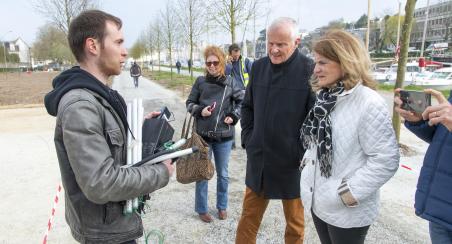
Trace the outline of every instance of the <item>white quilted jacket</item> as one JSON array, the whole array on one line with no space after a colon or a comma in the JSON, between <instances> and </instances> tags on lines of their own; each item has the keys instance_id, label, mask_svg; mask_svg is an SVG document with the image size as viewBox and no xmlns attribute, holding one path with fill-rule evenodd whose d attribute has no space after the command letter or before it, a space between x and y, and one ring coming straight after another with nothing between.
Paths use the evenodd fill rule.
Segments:
<instances>
[{"instance_id":1,"label":"white quilted jacket","mask_svg":"<svg viewBox=\"0 0 452 244\"><path fill-rule=\"evenodd\" d=\"M321 176L319 165L317 161L315 145L311 146L306 152L302 161L304 165L301 175L300 187L302 200L306 210L310 212L311 208L320 219L332 225L344 228L360 227L371 225L377 217L379 206L379 188L395 174L399 164L399 150L385 101L376 91L359 84L352 89L345 92L338 98L335 109L331 112L333 147L333 154L332 175L328 178ZM346 180L351 193L358 203L356 207L347 207L342 201L338 193L338 189L343 179Z\"/></svg>"}]
</instances>

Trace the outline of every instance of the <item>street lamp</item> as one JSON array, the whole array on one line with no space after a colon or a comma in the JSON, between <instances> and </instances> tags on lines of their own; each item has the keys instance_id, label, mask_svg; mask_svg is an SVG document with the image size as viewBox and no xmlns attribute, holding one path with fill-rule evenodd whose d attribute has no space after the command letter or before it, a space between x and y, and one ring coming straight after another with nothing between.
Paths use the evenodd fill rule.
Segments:
<instances>
[{"instance_id":1,"label":"street lamp","mask_svg":"<svg viewBox=\"0 0 452 244\"><path fill-rule=\"evenodd\" d=\"M5 66L4 69L5 75L5 79L7 79L7 66L6 51L6 43L5 41L1 41L3 42L4 52L4 62ZM0 39L0 40L4 40L2 39L8 34L12 32L10 29L9 32L8 30L5 34L4 33Z\"/></svg>"}]
</instances>

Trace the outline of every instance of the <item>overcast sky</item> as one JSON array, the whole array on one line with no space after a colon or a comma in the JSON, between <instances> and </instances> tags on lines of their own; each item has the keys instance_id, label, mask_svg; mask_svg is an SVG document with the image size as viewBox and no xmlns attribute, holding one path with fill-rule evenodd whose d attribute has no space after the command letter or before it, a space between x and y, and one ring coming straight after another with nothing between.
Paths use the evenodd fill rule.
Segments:
<instances>
[{"instance_id":1,"label":"overcast sky","mask_svg":"<svg viewBox=\"0 0 452 244\"><path fill-rule=\"evenodd\" d=\"M329 21L342 18L346 21L356 21L362 14L367 13L367 0L270 0L266 7L271 10L269 16L261 19L257 25L256 33L263 28L276 17L285 16L292 17L300 22L300 28L305 29L309 31L321 26L326 25ZM20 36L26 42L31 45L35 40L36 33L39 27L45 24L47 20L36 12L33 8L31 2L36 0L14 0L10 1L1 1L0 6L0 41L5 40L12 40ZM123 30L126 41L126 46L130 47L140 34L165 5L168 0L130 0L126 1L114 0L98 0L100 4L101 9L119 17L123 20ZM395 14L398 10L398 0L371 0L371 17L380 17L386 14ZM223 43L228 43L228 39L224 32L219 31L217 35L210 38L210 42L218 44ZM426 6L428 0L417 0L416 8ZM252 28L248 26L247 39L253 39ZM237 39L241 40L243 36L243 30L238 30L239 34ZM406 0L401 0L403 10ZM440 0L431 0L430 4L436 3Z\"/></svg>"}]
</instances>

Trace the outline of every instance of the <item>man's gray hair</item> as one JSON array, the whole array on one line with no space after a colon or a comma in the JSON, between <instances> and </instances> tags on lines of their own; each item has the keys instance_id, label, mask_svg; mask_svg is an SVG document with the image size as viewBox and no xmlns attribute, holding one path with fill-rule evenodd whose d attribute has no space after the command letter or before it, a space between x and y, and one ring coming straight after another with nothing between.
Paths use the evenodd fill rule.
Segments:
<instances>
[{"instance_id":1,"label":"man's gray hair","mask_svg":"<svg viewBox=\"0 0 452 244\"><path fill-rule=\"evenodd\" d=\"M298 25L297 21L289 17L279 17L272 22L268 29L268 33L269 32L274 29L283 27L288 28L291 34L291 36L292 40L296 40L296 39L298 36L298 32L297 27L298 29Z\"/></svg>"}]
</instances>

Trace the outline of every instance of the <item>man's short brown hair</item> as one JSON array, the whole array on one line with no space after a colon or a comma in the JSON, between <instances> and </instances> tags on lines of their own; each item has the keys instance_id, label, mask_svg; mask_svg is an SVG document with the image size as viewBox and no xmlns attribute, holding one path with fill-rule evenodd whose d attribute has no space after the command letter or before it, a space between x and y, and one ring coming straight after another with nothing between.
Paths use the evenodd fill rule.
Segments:
<instances>
[{"instance_id":1,"label":"man's short brown hair","mask_svg":"<svg viewBox=\"0 0 452 244\"><path fill-rule=\"evenodd\" d=\"M119 18L102 11L98 10L88 10L81 13L75 18L71 22L69 27L68 36L68 42L72 52L76 59L79 63L85 60L85 55L84 50L86 38L92 38L96 39L101 42L101 47L103 47L103 42L105 37L106 31L106 22L109 21L115 23L118 27L119 30L122 26L122 22Z\"/></svg>"},{"instance_id":2,"label":"man's short brown hair","mask_svg":"<svg viewBox=\"0 0 452 244\"><path fill-rule=\"evenodd\" d=\"M232 51L238 51L236 50L240 51L241 50L238 44L234 43L230 45L228 50L229 54L232 54Z\"/></svg>"}]
</instances>

